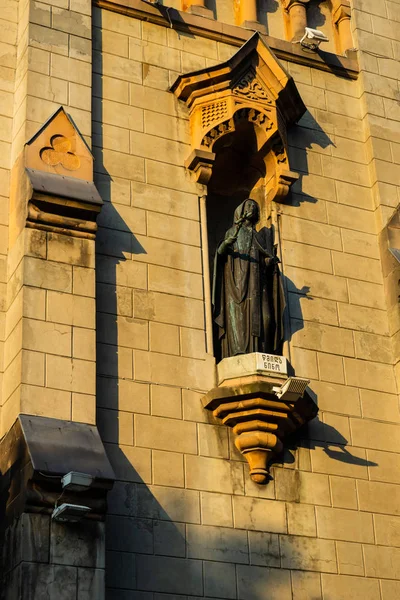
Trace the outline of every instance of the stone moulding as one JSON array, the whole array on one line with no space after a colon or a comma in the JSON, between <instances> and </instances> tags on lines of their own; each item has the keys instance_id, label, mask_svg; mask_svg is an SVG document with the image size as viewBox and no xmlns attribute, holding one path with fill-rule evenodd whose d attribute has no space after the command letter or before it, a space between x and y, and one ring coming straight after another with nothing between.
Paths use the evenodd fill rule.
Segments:
<instances>
[{"instance_id":1,"label":"stone moulding","mask_svg":"<svg viewBox=\"0 0 400 600\"><path fill-rule=\"evenodd\" d=\"M272 371L270 362L263 365L263 354L255 353L240 357L234 357L222 360L218 367L220 384L208 392L202 399L203 406L225 425L232 428L235 435L235 445L247 460L250 468L250 476L255 483L266 484L269 478L268 464L283 450L285 437L299 429L302 425L314 418L318 412L318 408L307 391L308 380L297 377L287 377L284 367L277 371ZM271 357L276 361L286 362L283 357ZM272 366L280 364L276 362Z\"/></svg>"},{"instance_id":2,"label":"stone moulding","mask_svg":"<svg viewBox=\"0 0 400 600\"><path fill-rule=\"evenodd\" d=\"M144 2L143 0L92 0L95 6L117 13L122 14L167 28L173 27L176 31L209 39L239 47L251 36L252 32L244 27L232 25L202 16L198 13L181 11L171 7L164 7L159 3ZM346 56L337 55L333 53L322 51L318 53L307 53L297 44L269 36L264 36L279 59L285 60L335 74L340 77L357 79L359 74L359 67L356 52L351 53Z\"/></svg>"},{"instance_id":3,"label":"stone moulding","mask_svg":"<svg viewBox=\"0 0 400 600\"><path fill-rule=\"evenodd\" d=\"M194 173L197 181L206 185L210 179L217 150L225 136L240 136L246 127L252 127L255 139L255 153L264 161L267 175L266 182L267 200L283 201L293 183L299 175L291 170L287 150L287 129L299 120L306 109L292 78L284 69L259 33L255 33L230 60L215 66L179 76L170 90L181 100L185 102L189 109L192 152L185 165Z\"/></svg>"}]
</instances>

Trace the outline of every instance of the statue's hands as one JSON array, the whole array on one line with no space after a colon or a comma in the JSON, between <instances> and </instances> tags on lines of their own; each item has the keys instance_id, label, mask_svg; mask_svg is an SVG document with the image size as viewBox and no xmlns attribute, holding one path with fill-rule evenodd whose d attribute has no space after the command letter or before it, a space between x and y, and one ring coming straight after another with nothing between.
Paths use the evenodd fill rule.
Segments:
<instances>
[{"instance_id":1,"label":"statue's hands","mask_svg":"<svg viewBox=\"0 0 400 600\"><path fill-rule=\"evenodd\" d=\"M236 236L228 236L224 241L227 246L232 246L235 242L237 238Z\"/></svg>"}]
</instances>

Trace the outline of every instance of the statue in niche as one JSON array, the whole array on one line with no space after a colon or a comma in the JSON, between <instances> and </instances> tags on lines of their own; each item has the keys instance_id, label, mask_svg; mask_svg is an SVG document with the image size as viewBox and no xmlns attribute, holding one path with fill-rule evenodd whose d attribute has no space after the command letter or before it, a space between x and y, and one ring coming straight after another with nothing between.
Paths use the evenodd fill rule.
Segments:
<instances>
[{"instance_id":1,"label":"statue in niche","mask_svg":"<svg viewBox=\"0 0 400 600\"><path fill-rule=\"evenodd\" d=\"M285 302L280 272L278 265L279 261L273 241L273 228L266 228L256 231L255 226L260 217L259 205L253 199L246 199L235 209L233 226L226 232L224 240L219 244L215 255L213 283L213 319L216 327L215 344L217 360L232 356L254 352L260 352L281 354L283 339L283 314Z\"/></svg>"}]
</instances>

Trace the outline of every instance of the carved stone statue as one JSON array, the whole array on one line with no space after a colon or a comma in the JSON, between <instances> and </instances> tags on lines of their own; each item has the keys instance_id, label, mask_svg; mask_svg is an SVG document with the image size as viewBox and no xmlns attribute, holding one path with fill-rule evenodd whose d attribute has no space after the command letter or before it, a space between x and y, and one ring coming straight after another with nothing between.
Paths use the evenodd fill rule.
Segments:
<instances>
[{"instance_id":1,"label":"carved stone statue","mask_svg":"<svg viewBox=\"0 0 400 600\"><path fill-rule=\"evenodd\" d=\"M217 359L253 352L282 354L283 332L283 323L282 319L285 303L280 273L278 265L279 261L273 242L273 229L264 228L257 232L255 226L259 219L259 206L253 199L247 199L235 209L233 226L226 232L225 238L217 248L214 264L213 291L213 318L215 325L215 347Z\"/></svg>"}]
</instances>

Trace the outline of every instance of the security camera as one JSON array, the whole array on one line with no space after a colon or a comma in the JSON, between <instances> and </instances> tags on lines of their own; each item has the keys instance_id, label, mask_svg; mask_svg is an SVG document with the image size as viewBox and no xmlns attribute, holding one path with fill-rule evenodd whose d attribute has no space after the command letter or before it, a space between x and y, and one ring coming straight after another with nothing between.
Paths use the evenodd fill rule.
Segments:
<instances>
[{"instance_id":1,"label":"security camera","mask_svg":"<svg viewBox=\"0 0 400 600\"><path fill-rule=\"evenodd\" d=\"M304 35L299 42L303 47L313 50L317 50L321 42L328 42L329 38L322 32L316 29L313 29L306 26Z\"/></svg>"},{"instance_id":2,"label":"security camera","mask_svg":"<svg viewBox=\"0 0 400 600\"><path fill-rule=\"evenodd\" d=\"M283 385L279 387L274 387L273 390L278 398L283 401L294 402L303 396L308 384L310 383L310 380L305 379L297 377L289 377Z\"/></svg>"}]
</instances>

